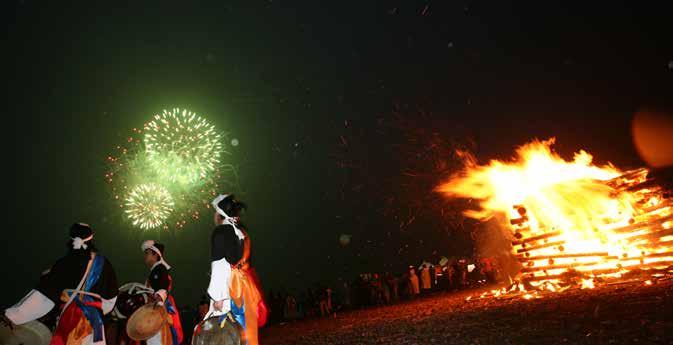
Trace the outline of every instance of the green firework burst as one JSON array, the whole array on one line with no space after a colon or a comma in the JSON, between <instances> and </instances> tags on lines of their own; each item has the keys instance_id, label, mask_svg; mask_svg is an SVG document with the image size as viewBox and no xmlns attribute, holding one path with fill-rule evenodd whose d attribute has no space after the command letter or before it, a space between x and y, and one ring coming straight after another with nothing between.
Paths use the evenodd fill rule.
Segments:
<instances>
[{"instance_id":1,"label":"green firework burst","mask_svg":"<svg viewBox=\"0 0 673 345\"><path fill-rule=\"evenodd\" d=\"M208 124L210 131L202 129L203 125L198 128L212 138L220 138L217 142L210 145L215 159L211 159L205 170L197 169L191 171L197 171L196 177L193 173L181 173L190 170L172 164L176 159L174 154L173 158L161 156L165 153L173 155L173 150L148 150L146 143L148 133L155 136L162 119L154 117L153 121L145 123L142 127L133 129L110 153L106 158L105 182L112 196L113 205L121 210L121 215L124 222L128 221L136 228L144 230L152 229L177 230L184 228L189 221L195 221L202 217L202 213L209 208L211 199L223 190L230 191L239 190L237 168L229 162L222 161L228 153L222 146L227 142L225 133L216 134ZM136 197L133 206L127 202L133 194L137 194L139 186L153 184L165 190L171 196L173 204L172 211L166 215L162 223L142 221L143 217L131 217L132 214L138 214L142 201ZM190 126L187 119L182 127L185 131L187 127L197 128L194 117ZM183 112L175 110L175 114L183 123ZM185 117L190 113L184 111ZM199 164L205 160L199 159Z\"/></svg>"},{"instance_id":2,"label":"green firework burst","mask_svg":"<svg viewBox=\"0 0 673 345\"><path fill-rule=\"evenodd\" d=\"M164 110L162 114L154 116L153 120L145 125L144 129L145 133L144 142L148 160L152 165L160 179L183 185L193 184L206 177L216 169L220 162L220 158L223 152L223 147L221 141L222 137L210 123L203 118L188 110L176 108L170 111Z\"/></svg>"},{"instance_id":3,"label":"green firework burst","mask_svg":"<svg viewBox=\"0 0 673 345\"><path fill-rule=\"evenodd\" d=\"M154 183L139 184L131 190L125 200L126 214L133 224L143 229L151 229L156 228L164 224L173 211L175 204L171 195L165 187Z\"/></svg>"}]
</instances>

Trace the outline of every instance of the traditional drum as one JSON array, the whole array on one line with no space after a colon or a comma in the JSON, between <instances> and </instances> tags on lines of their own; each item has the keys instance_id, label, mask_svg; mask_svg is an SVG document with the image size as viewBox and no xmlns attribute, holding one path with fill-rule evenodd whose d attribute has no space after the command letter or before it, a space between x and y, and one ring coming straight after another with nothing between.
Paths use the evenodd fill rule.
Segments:
<instances>
[{"instance_id":1,"label":"traditional drum","mask_svg":"<svg viewBox=\"0 0 673 345\"><path fill-rule=\"evenodd\" d=\"M127 319L138 309L148 303L149 299L153 292L152 289L148 288L143 284L137 283L128 283L120 287L117 301L113 313L113 315L119 319Z\"/></svg>"},{"instance_id":2,"label":"traditional drum","mask_svg":"<svg viewBox=\"0 0 673 345\"><path fill-rule=\"evenodd\" d=\"M208 318L200 322L195 329L192 339L191 345L208 345L212 344L233 345L241 345L245 343L241 340L242 328L239 323L237 323L231 314L228 314L223 316Z\"/></svg>"},{"instance_id":3,"label":"traditional drum","mask_svg":"<svg viewBox=\"0 0 673 345\"><path fill-rule=\"evenodd\" d=\"M13 329L4 323L0 323L0 345L49 345L52 335L49 329L45 325L38 321L31 321L21 325L16 325Z\"/></svg>"},{"instance_id":4,"label":"traditional drum","mask_svg":"<svg viewBox=\"0 0 673 345\"><path fill-rule=\"evenodd\" d=\"M130 338L137 341L143 341L148 339L157 334L169 320L170 317L164 306L156 303L148 303L138 309L132 314L127 323L126 328L127 333Z\"/></svg>"}]
</instances>

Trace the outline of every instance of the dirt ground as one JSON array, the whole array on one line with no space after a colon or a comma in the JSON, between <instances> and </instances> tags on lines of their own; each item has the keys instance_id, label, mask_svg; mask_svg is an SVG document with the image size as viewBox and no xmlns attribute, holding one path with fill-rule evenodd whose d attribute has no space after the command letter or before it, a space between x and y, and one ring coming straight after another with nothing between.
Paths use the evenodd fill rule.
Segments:
<instances>
[{"instance_id":1,"label":"dirt ground","mask_svg":"<svg viewBox=\"0 0 673 345\"><path fill-rule=\"evenodd\" d=\"M334 318L316 319L271 326L261 330L261 344L613 344L673 344L673 278L648 285L638 282L600 286L592 290L571 290L560 293L544 295L540 298L528 300L510 296L497 298L479 299L480 291L476 290L454 293L438 293L417 300L396 305L341 313ZM468 296L477 296L466 302Z\"/></svg>"}]
</instances>

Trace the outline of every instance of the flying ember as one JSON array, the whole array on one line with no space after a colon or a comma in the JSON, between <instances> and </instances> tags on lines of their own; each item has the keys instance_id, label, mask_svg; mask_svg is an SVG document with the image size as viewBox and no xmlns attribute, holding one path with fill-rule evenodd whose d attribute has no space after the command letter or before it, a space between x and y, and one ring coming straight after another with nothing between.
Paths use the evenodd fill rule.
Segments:
<instances>
[{"instance_id":1,"label":"flying ember","mask_svg":"<svg viewBox=\"0 0 673 345\"><path fill-rule=\"evenodd\" d=\"M594 281L623 277L629 271L667 268L673 264L673 202L665 191L648 179L648 169L640 169L624 172L611 165L597 166L592 164L592 156L583 150L577 153L572 161L566 161L550 149L555 139L544 141L534 141L518 148L516 157L510 162L494 160L486 165L478 165L473 157L466 153L458 152L465 161L465 169L438 187L439 191L452 198L476 199L481 209L464 211L467 217L486 220L497 214L505 214L506 223L500 224L512 235L512 253L522 265L517 281L523 290L534 288L555 291L574 284L583 288L594 288Z\"/></svg>"}]
</instances>

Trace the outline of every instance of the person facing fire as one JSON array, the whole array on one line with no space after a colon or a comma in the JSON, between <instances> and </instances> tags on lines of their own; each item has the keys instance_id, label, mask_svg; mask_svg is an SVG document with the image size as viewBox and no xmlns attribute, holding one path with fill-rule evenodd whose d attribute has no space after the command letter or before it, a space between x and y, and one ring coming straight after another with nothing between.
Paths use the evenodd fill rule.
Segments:
<instances>
[{"instance_id":1,"label":"person facing fire","mask_svg":"<svg viewBox=\"0 0 673 345\"><path fill-rule=\"evenodd\" d=\"M484 257L480 259L480 263L481 271L484 277L489 284L494 284L496 283L495 272L494 264L492 259L488 257Z\"/></svg>"},{"instance_id":2,"label":"person facing fire","mask_svg":"<svg viewBox=\"0 0 673 345\"><path fill-rule=\"evenodd\" d=\"M410 294L412 298L416 297L420 294L420 290L419 279L413 267L410 267L409 270L410 291Z\"/></svg>"},{"instance_id":3,"label":"person facing fire","mask_svg":"<svg viewBox=\"0 0 673 345\"><path fill-rule=\"evenodd\" d=\"M211 300L208 316L222 316L231 312L244 330L243 339L249 345L258 345L258 325L262 325L266 320L266 307L262 299L256 275L250 264L250 238L240 221L241 212L246 208L245 204L235 199L234 195L219 195L211 204L215 211L214 218L216 227L211 236L211 278L208 290Z\"/></svg>"},{"instance_id":4,"label":"person facing fire","mask_svg":"<svg viewBox=\"0 0 673 345\"><path fill-rule=\"evenodd\" d=\"M424 264L421 271L421 280L423 292L426 293L431 289L431 278L430 269L427 264Z\"/></svg>"}]
</instances>

